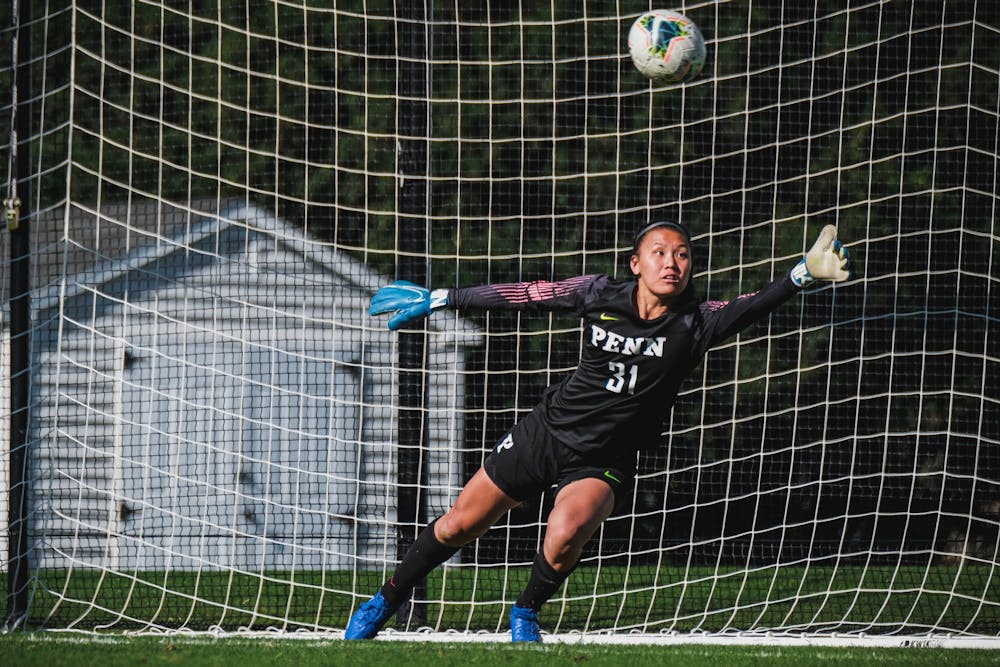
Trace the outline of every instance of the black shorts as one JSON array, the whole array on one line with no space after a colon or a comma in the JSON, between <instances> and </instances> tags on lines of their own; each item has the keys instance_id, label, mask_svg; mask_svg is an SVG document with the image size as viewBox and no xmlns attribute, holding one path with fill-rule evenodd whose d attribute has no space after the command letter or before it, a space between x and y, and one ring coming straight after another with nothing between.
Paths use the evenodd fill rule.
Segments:
<instances>
[{"instance_id":1,"label":"black shorts","mask_svg":"<svg viewBox=\"0 0 1000 667\"><path fill-rule=\"evenodd\" d=\"M483 464L486 474L503 492L515 500L522 501L537 495L556 485L556 492L571 482L588 478L600 479L608 483L614 493L616 510L620 508L632 495L636 470L636 455L635 451L621 452L576 452L555 439L533 411L516 424L488 455Z\"/></svg>"}]
</instances>

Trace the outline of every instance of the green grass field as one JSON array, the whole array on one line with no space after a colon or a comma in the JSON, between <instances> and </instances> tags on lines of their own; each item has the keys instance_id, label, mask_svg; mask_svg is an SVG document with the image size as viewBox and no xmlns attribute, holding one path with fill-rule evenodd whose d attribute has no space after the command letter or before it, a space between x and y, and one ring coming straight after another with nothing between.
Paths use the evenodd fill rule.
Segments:
<instances>
[{"instance_id":1,"label":"green grass field","mask_svg":"<svg viewBox=\"0 0 1000 667\"><path fill-rule=\"evenodd\" d=\"M333 640L166 637L99 637L84 635L16 632L0 636L0 658L6 667L98 667L122 665L182 665L189 667L205 665L237 665L241 667L310 666L381 667L398 664L407 667L443 667L452 665L522 667L538 667L547 665L657 667L668 664L680 666L813 665L904 665L908 667L951 665L1000 665L1000 650L982 650L927 648L840 648L752 646L711 646L691 644L664 646L545 645L541 646L516 646L508 644L468 644L377 641L349 643Z\"/></svg>"},{"instance_id":2,"label":"green grass field","mask_svg":"<svg viewBox=\"0 0 1000 667\"><path fill-rule=\"evenodd\" d=\"M358 598L347 592L374 590L380 582L376 573L307 572L231 573L217 571L121 573L80 570L38 572L33 584L28 629L0 635L0 665L53 667L60 665L268 665L403 665L410 667L457 665L531 666L562 665L815 665L871 664L926 665L1000 665L1000 650L922 647L892 648L719 644L611 645L550 643L542 646L515 646L506 642L444 643L436 641L393 641L345 642L336 638ZM634 627L653 633L663 630L717 632L778 627L815 631L920 634L929 628L1000 637L1000 585L988 568L934 566L929 568L873 567L783 567L757 570L602 569L598 579L593 568L582 568L542 614L543 629L558 633L616 627L620 633ZM428 579L428 598L445 601L426 605L426 624L437 628L506 632L505 603L498 601L520 586L527 572L449 567ZM203 631L218 627L237 634L213 635ZM184 628L174 634L148 634L165 628ZM504 577L507 593L494 586ZM239 635L241 628L261 634ZM305 629L307 638L293 637Z\"/></svg>"},{"instance_id":3,"label":"green grass field","mask_svg":"<svg viewBox=\"0 0 1000 667\"><path fill-rule=\"evenodd\" d=\"M583 630L710 632L783 628L801 631L921 634L929 630L997 636L1000 631L1000 580L987 567L787 567L761 569L757 571L665 568L581 568L541 615L543 628L555 634ZM377 573L315 572L273 572L257 574L216 571L126 573L94 570L40 571L32 593L29 629L138 630L161 627L190 629L321 631L343 628L354 605L363 598L347 591L373 592L381 583ZM522 586L527 570L451 568L434 572L427 581L428 599L444 601L427 604L421 624L445 630L506 631L506 599Z\"/></svg>"}]
</instances>

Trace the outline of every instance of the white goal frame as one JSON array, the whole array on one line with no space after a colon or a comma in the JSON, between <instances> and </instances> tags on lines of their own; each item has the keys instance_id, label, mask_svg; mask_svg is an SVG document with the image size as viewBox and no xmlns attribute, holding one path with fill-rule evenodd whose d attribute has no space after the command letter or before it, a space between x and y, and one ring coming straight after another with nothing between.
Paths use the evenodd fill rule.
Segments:
<instances>
[{"instance_id":1,"label":"white goal frame","mask_svg":"<svg viewBox=\"0 0 1000 667\"><path fill-rule=\"evenodd\" d=\"M417 332L392 333L366 310L377 287L397 278L442 288L603 273L624 279L632 232L653 219L678 219L692 230L696 288L708 299L729 299L761 287L791 269L824 224L835 223L855 262L850 282L818 286L707 354L665 417L663 448L640 456L635 493L588 544L579 568L541 613L550 642L1000 647L1000 344L1000 215L1000 24L982 1L927 8L884 0L764 4L751 0L689 2L674 8L698 23L709 48L705 69L688 84L653 85L631 67L625 37L645 3L467 7L429 2L260 2L253 12L218 3L77 2L50 14L20 15L0 30L15 46L0 57L11 95L0 100L12 141L2 149L8 229L3 239L5 401L0 505L9 538L0 552L8 594L6 627L85 632L339 636L350 613L376 591L422 526L445 511L498 438L577 363L581 331L573 317L439 311ZM380 638L403 641L507 641L507 612L523 585L552 500L547 494L520 507L431 575Z\"/></svg>"}]
</instances>

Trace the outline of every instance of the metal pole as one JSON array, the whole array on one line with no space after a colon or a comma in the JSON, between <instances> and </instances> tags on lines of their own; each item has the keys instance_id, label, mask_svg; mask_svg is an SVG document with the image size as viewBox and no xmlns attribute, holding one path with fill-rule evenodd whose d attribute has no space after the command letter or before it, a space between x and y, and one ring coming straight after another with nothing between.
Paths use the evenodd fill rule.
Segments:
<instances>
[{"instance_id":1,"label":"metal pole","mask_svg":"<svg viewBox=\"0 0 1000 667\"><path fill-rule=\"evenodd\" d=\"M424 0L410 0L401 4L400 57L398 89L401 96L398 114L400 184L399 189L398 247L402 251L398 263L398 277L425 286L428 279L427 243L429 206L427 179L428 173L428 115L429 81L427 72L428 34L428 7ZM400 559L427 521L425 501L427 427L426 420L426 358L427 340L425 327L420 325L413 330L401 332L399 338L400 395L399 400L398 502L397 517L402 528L398 545ZM404 623L409 619L417 628L426 624L426 606L418 602L400 610L399 620ZM425 598L425 586L421 583L414 592L414 600Z\"/></svg>"},{"instance_id":2,"label":"metal pole","mask_svg":"<svg viewBox=\"0 0 1000 667\"><path fill-rule=\"evenodd\" d=\"M15 171L4 206L9 236L10 308L10 419L8 525L8 584L7 611L4 628L12 629L24 624L28 613L28 489L27 450L28 410L30 395L30 238L25 202L29 201L31 127L30 0L20 0L13 22L15 39L15 72L12 95L12 112L15 116L11 130L11 148Z\"/></svg>"}]
</instances>

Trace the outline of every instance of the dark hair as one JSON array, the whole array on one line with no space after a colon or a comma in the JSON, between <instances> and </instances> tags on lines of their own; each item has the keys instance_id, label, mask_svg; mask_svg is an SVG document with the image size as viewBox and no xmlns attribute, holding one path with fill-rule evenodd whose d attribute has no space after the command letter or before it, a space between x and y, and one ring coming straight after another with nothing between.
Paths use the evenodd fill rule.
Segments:
<instances>
[{"instance_id":1,"label":"dark hair","mask_svg":"<svg viewBox=\"0 0 1000 667\"><path fill-rule=\"evenodd\" d=\"M673 221L658 221L647 224L635 234L633 242L632 255L637 255L642 239L651 231L658 228L665 228L674 230L682 234L688 247L689 254L693 254L691 247L691 240L689 231L683 224ZM697 306L699 298L692 276L684 292L679 296L678 301L672 308L682 312L686 311L693 312L696 318L700 320L700 312Z\"/></svg>"},{"instance_id":2,"label":"dark hair","mask_svg":"<svg viewBox=\"0 0 1000 667\"><path fill-rule=\"evenodd\" d=\"M691 241L690 234L686 227L680 223L673 221L658 221L647 224L643 227L635 234L633 242L632 251L633 255L638 254L638 250L642 240L651 230L658 228L664 228L671 229L680 233L683 235L690 251Z\"/></svg>"}]
</instances>

